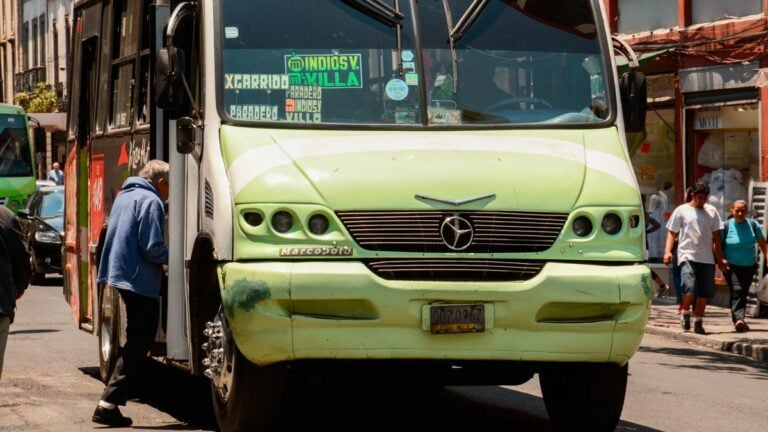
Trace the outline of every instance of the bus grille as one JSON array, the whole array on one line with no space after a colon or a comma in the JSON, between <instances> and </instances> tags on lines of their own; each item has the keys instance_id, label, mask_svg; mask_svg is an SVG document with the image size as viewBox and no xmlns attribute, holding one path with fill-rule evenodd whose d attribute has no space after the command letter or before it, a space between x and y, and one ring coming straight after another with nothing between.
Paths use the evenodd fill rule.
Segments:
<instances>
[{"instance_id":1,"label":"bus grille","mask_svg":"<svg viewBox=\"0 0 768 432\"><path fill-rule=\"evenodd\" d=\"M446 281L524 281L532 278L538 274L545 263L537 261L481 260L418 259L385 259L365 262L368 268L381 278L389 280L416 280L425 281L429 280Z\"/></svg>"},{"instance_id":2,"label":"bus grille","mask_svg":"<svg viewBox=\"0 0 768 432\"><path fill-rule=\"evenodd\" d=\"M568 214L529 212L456 212L434 211L394 211L370 212L345 211L336 213L357 244L366 250L402 252L456 252L460 249L451 248L441 233L443 222L452 217L461 217L471 225L473 237L471 243L459 251L470 253L538 252L549 249L557 238L568 218Z\"/></svg>"}]
</instances>

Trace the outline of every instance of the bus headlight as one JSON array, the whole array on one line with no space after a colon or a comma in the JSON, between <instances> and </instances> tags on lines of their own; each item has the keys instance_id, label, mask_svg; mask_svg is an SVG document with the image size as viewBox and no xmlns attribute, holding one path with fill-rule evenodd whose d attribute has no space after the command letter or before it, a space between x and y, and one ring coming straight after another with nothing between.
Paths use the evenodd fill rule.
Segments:
<instances>
[{"instance_id":1,"label":"bus headlight","mask_svg":"<svg viewBox=\"0 0 768 432\"><path fill-rule=\"evenodd\" d=\"M603 217L601 225L602 228L607 234L612 235L616 234L620 231L622 227L622 223L621 218L617 215L612 213L608 213Z\"/></svg>"},{"instance_id":2,"label":"bus headlight","mask_svg":"<svg viewBox=\"0 0 768 432\"><path fill-rule=\"evenodd\" d=\"M578 216L573 222L572 226L575 234L580 237L585 237L589 235L592 231L593 227L591 221L585 216Z\"/></svg>"},{"instance_id":3,"label":"bus headlight","mask_svg":"<svg viewBox=\"0 0 768 432\"><path fill-rule=\"evenodd\" d=\"M263 221L263 217L261 213L257 212L247 212L242 216L247 224L253 227L257 227L261 225Z\"/></svg>"},{"instance_id":4,"label":"bus headlight","mask_svg":"<svg viewBox=\"0 0 768 432\"><path fill-rule=\"evenodd\" d=\"M316 214L311 216L308 223L308 227L310 232L316 235L320 235L325 233L329 227L329 221L326 216L320 214Z\"/></svg>"},{"instance_id":5,"label":"bus headlight","mask_svg":"<svg viewBox=\"0 0 768 432\"><path fill-rule=\"evenodd\" d=\"M292 228L293 224L293 218L291 214L286 211L277 211L272 217L272 226L277 232L282 233L286 233Z\"/></svg>"}]
</instances>

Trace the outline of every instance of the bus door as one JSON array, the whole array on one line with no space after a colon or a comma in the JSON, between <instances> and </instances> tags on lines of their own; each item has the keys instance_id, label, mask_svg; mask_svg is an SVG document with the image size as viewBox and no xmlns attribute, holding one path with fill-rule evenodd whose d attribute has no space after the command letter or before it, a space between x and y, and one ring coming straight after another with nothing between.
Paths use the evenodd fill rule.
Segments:
<instances>
[{"instance_id":1,"label":"bus door","mask_svg":"<svg viewBox=\"0 0 768 432\"><path fill-rule=\"evenodd\" d=\"M93 327L93 314L94 294L89 283L90 269L89 261L96 252L89 244L89 209L91 205L89 194L90 163L89 158L92 141L93 107L98 82L96 74L101 5L95 5L84 9L78 14L75 29L75 46L73 62L72 105L70 109L70 135L75 141L69 141L65 166L66 177L65 246L65 295L70 304L74 319L82 327Z\"/></svg>"}]
</instances>

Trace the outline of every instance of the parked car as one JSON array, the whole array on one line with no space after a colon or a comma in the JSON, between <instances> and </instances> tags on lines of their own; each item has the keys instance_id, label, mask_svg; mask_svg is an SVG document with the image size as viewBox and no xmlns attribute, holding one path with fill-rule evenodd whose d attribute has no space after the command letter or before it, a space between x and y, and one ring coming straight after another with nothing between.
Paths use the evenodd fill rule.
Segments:
<instances>
[{"instance_id":1,"label":"parked car","mask_svg":"<svg viewBox=\"0 0 768 432\"><path fill-rule=\"evenodd\" d=\"M30 253L33 276L32 283L39 283L43 281L48 273L62 273L61 258L61 249L63 234L64 186L40 186L30 198L26 209L22 209L18 213L23 228L24 240Z\"/></svg>"},{"instance_id":2,"label":"parked car","mask_svg":"<svg viewBox=\"0 0 768 432\"><path fill-rule=\"evenodd\" d=\"M56 184L54 181L45 179L40 179L36 180L36 189L40 189L41 187L52 186L56 186Z\"/></svg>"}]
</instances>

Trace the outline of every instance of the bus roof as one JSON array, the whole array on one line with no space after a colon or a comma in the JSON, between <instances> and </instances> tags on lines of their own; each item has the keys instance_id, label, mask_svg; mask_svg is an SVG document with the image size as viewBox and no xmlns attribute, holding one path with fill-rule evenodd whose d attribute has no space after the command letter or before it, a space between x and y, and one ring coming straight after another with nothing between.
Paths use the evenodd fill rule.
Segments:
<instances>
[{"instance_id":1,"label":"bus roof","mask_svg":"<svg viewBox=\"0 0 768 432\"><path fill-rule=\"evenodd\" d=\"M26 114L23 108L19 106L16 105L0 103L0 114L11 114L24 115Z\"/></svg>"}]
</instances>

